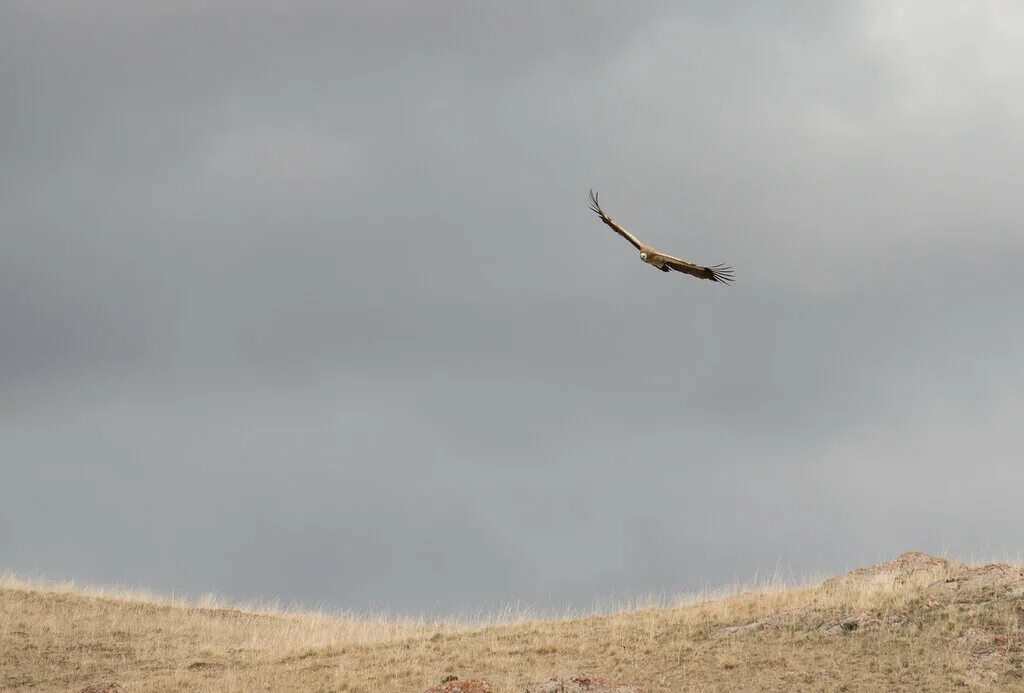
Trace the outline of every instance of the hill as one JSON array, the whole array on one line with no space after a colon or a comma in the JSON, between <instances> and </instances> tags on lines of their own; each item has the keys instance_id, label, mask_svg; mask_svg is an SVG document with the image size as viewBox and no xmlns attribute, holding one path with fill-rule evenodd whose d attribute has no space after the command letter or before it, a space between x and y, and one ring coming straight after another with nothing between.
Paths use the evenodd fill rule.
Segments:
<instances>
[{"instance_id":1,"label":"hill","mask_svg":"<svg viewBox=\"0 0 1024 693\"><path fill-rule=\"evenodd\" d=\"M910 552L894 560L810 585L762 587L694 597L675 604L554 620L519 617L478 624L327 615L166 600L141 594L29 583L9 576L0 580L0 690L74 691L116 683L110 691L377 691L473 690L467 679L484 679L494 692L600 690L597 677L630 685L616 690L655 692L698 690L874 691L881 690L1024 690L1024 569L1006 564L970 565ZM537 685L562 676L562 684ZM460 680L437 686L450 675Z\"/></svg>"}]
</instances>

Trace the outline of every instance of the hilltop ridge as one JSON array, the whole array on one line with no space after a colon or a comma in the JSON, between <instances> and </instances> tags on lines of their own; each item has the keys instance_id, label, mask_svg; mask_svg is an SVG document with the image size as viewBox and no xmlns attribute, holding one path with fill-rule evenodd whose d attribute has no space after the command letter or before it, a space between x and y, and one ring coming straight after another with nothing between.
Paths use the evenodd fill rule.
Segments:
<instances>
[{"instance_id":1,"label":"hilltop ridge","mask_svg":"<svg viewBox=\"0 0 1024 693\"><path fill-rule=\"evenodd\" d=\"M268 609L248 610L221 604L196 604L131 593L35 584L10 577L0 579L0 690L75 691L117 683L110 691L271 691L421 692L451 677L484 680L495 693L541 690L537 683L577 675L626 684L647 693L693 690L950 690L1024 690L1024 569L1007 563L972 565L912 552L893 560L805 586L770 585L697 596L675 604L560 619L518 617L473 623L339 616Z\"/></svg>"}]
</instances>

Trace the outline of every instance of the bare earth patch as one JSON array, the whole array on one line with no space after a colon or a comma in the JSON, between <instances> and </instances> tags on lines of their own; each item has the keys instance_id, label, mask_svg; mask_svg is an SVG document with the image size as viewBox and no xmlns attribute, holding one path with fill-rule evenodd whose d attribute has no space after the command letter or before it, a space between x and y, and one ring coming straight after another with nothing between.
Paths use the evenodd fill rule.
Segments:
<instances>
[{"instance_id":1,"label":"bare earth patch","mask_svg":"<svg viewBox=\"0 0 1024 693\"><path fill-rule=\"evenodd\" d=\"M441 684L427 689L423 693L492 693L492 688L488 682L476 679L461 680L454 676L450 676L445 678Z\"/></svg>"},{"instance_id":2,"label":"bare earth patch","mask_svg":"<svg viewBox=\"0 0 1024 693\"><path fill-rule=\"evenodd\" d=\"M971 565L910 552L890 561L805 586L769 586L690 598L671 605L561 619L519 618L472 624L244 609L218 604L195 605L138 594L38 585L0 577L0 690L132 693L147 691L344 691L348 693L583 693L766 690L807 691L947 691L951 689L1024 692L1024 569L1007 564Z\"/></svg>"},{"instance_id":3,"label":"bare earth patch","mask_svg":"<svg viewBox=\"0 0 1024 693\"><path fill-rule=\"evenodd\" d=\"M527 686L524 693L642 693L641 689L632 685L616 683L603 678L581 674L570 677L557 677L547 681Z\"/></svg>"}]
</instances>

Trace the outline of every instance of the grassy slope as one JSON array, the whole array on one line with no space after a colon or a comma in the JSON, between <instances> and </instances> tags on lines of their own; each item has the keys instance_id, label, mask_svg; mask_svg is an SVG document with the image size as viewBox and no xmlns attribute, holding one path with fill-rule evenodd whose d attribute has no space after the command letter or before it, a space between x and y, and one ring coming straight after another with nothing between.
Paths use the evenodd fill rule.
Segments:
<instances>
[{"instance_id":1,"label":"grassy slope","mask_svg":"<svg viewBox=\"0 0 1024 693\"><path fill-rule=\"evenodd\" d=\"M87 684L116 681L131 691L258 691L421 691L449 674L487 679L497 691L521 691L527 683L580 671L641 685L645 691L716 690L950 690L1024 690L1024 572L1010 567L977 569L917 554L818 585L768 588L689 600L677 605L561 620L524 619L481 625L335 617L315 614L241 610L215 605L192 605L138 595L25 583L12 578L0 579L0 690L77 690Z\"/></svg>"}]
</instances>

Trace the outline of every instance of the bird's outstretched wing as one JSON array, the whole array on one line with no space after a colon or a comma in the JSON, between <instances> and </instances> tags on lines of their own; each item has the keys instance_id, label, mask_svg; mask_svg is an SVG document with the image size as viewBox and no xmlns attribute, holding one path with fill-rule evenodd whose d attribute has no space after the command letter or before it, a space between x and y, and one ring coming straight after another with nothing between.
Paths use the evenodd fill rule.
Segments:
<instances>
[{"instance_id":1,"label":"bird's outstretched wing","mask_svg":"<svg viewBox=\"0 0 1024 693\"><path fill-rule=\"evenodd\" d=\"M734 280L733 269L729 266L721 264L709 267L701 266L682 259L666 255L662 255L665 266L675 271L691 275L697 277L727 284L731 284Z\"/></svg>"},{"instance_id":2,"label":"bird's outstretched wing","mask_svg":"<svg viewBox=\"0 0 1024 693\"><path fill-rule=\"evenodd\" d=\"M600 206L598 199L598 195L591 190L590 195L591 204L590 208L600 217L603 222L624 238L639 250L643 249L638 239L618 224L613 221L603 210Z\"/></svg>"}]
</instances>

